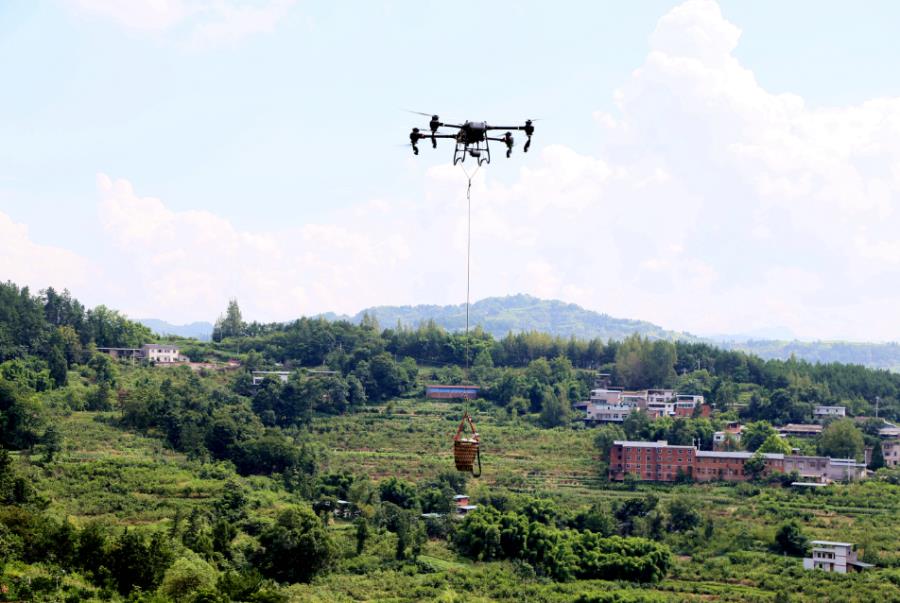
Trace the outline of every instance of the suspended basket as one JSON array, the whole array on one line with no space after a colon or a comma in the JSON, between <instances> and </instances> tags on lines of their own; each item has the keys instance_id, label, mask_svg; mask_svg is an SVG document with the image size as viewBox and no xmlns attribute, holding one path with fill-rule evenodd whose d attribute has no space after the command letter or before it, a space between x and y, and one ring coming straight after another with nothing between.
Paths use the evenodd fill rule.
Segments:
<instances>
[{"instance_id":1,"label":"suspended basket","mask_svg":"<svg viewBox=\"0 0 900 603\"><path fill-rule=\"evenodd\" d=\"M473 477L479 477L481 473L480 451L479 444L479 437L473 422L467 411L465 411L454 439L454 458L456 467L458 471L472 472ZM465 425L467 421L471 429L471 435L463 438L464 434ZM475 470L476 459L478 467L477 474Z\"/></svg>"}]
</instances>

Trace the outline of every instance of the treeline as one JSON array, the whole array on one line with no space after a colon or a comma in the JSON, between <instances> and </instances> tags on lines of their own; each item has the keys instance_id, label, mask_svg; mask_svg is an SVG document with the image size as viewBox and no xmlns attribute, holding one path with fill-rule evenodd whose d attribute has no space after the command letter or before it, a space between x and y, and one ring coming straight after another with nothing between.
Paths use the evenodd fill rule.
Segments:
<instances>
[{"instance_id":1,"label":"treeline","mask_svg":"<svg viewBox=\"0 0 900 603\"><path fill-rule=\"evenodd\" d=\"M56 385L64 385L68 368L91 359L91 347L135 347L152 340L153 335L149 329L104 306L87 309L67 291L60 293L50 287L33 296L27 286L22 288L10 282L0 283L0 362L32 356L41 360Z\"/></svg>"},{"instance_id":2,"label":"treeline","mask_svg":"<svg viewBox=\"0 0 900 603\"><path fill-rule=\"evenodd\" d=\"M482 386L485 396L503 405L526 398L533 412L542 406L538 399L545 396L534 383L509 387L523 372L511 369L528 369L538 360L566 359L580 381L590 386L590 379L579 373L586 370L609 373L613 384L632 389L675 387L679 392L700 394L722 411L738 407L746 420L765 420L777 424L808 421L816 404L839 404L847 406L852 414L869 414L877 397L883 417L900 419L900 374L845 364L815 364L798 360L766 360L738 351L723 350L704 343L651 340L634 335L622 341L584 340L556 337L541 333L512 333L498 340L476 327L467 340L463 333L450 333L429 320L415 328L400 326L382 329L374 319L366 315L359 326L345 321L303 318L289 323L242 323L236 301L231 302L227 317L219 320L217 336L223 349L238 351L254 350L267 362L308 366L326 365L345 374L366 372L356 367L381 353L408 363L433 367L432 379L459 383L465 376L461 367L474 367L468 377ZM566 393L586 395L584 386ZM554 386L555 397L567 388Z\"/></svg>"}]
</instances>

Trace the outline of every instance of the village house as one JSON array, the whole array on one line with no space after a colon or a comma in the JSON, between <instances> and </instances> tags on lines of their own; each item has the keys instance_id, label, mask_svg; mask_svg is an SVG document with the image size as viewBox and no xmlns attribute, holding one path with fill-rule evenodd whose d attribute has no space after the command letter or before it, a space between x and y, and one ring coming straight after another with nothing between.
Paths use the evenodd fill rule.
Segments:
<instances>
[{"instance_id":1,"label":"village house","mask_svg":"<svg viewBox=\"0 0 900 603\"><path fill-rule=\"evenodd\" d=\"M431 399L474 399L478 397L479 387L470 385L426 385L426 398Z\"/></svg>"},{"instance_id":2,"label":"village house","mask_svg":"<svg viewBox=\"0 0 900 603\"><path fill-rule=\"evenodd\" d=\"M818 419L845 417L846 415L846 407L842 406L834 406L818 405L814 407L813 416Z\"/></svg>"},{"instance_id":3,"label":"village house","mask_svg":"<svg viewBox=\"0 0 900 603\"><path fill-rule=\"evenodd\" d=\"M853 544L840 542L822 541L812 541L812 557L803 559L803 569L817 569L825 571L844 574L855 571L861 571L872 567L874 565L858 561L857 552L853 550Z\"/></svg>"},{"instance_id":4,"label":"village house","mask_svg":"<svg viewBox=\"0 0 900 603\"><path fill-rule=\"evenodd\" d=\"M894 467L900 465L900 439L886 439L881 442L885 466Z\"/></svg>"},{"instance_id":5,"label":"village house","mask_svg":"<svg viewBox=\"0 0 900 603\"><path fill-rule=\"evenodd\" d=\"M97 351L105 353L116 359L125 359L151 362L157 364L167 364L181 362L187 360L180 355L179 347L172 344L144 344L139 348L113 347L98 347Z\"/></svg>"},{"instance_id":6,"label":"village house","mask_svg":"<svg viewBox=\"0 0 900 603\"><path fill-rule=\"evenodd\" d=\"M144 344L141 348L141 355L143 359L154 363L161 364L174 363L182 361L178 347L171 344Z\"/></svg>"},{"instance_id":7,"label":"village house","mask_svg":"<svg viewBox=\"0 0 900 603\"><path fill-rule=\"evenodd\" d=\"M728 424L723 431L714 432L713 439L713 448L716 450L721 450L725 448L729 440L735 444L740 444L741 439L744 428L742 425L736 422L733 422Z\"/></svg>"},{"instance_id":8,"label":"village house","mask_svg":"<svg viewBox=\"0 0 900 603\"><path fill-rule=\"evenodd\" d=\"M785 436L808 437L816 436L822 433L823 429L823 425L813 424L794 424L790 423L778 428L780 435Z\"/></svg>"},{"instance_id":9,"label":"village house","mask_svg":"<svg viewBox=\"0 0 900 603\"><path fill-rule=\"evenodd\" d=\"M696 408L705 409L704 416L709 416L708 408L704 404L703 395L677 394L674 390L662 389L653 389L633 391L625 391L619 388L599 388L591 391L589 400L585 403L576 404L575 408L583 408L585 412L585 422L589 424L604 422L622 422L633 412L639 410L645 412L651 418L668 417L689 417L694 415Z\"/></svg>"}]
</instances>

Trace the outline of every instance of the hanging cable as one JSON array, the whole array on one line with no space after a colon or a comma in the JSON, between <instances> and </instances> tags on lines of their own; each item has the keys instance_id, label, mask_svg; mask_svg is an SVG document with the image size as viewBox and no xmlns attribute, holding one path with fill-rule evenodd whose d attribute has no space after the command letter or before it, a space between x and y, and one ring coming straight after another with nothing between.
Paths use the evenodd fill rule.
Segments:
<instances>
[{"instance_id":1,"label":"hanging cable","mask_svg":"<svg viewBox=\"0 0 900 603\"><path fill-rule=\"evenodd\" d=\"M469 325L470 303L470 274L471 252L471 196L472 180L480 168L480 163L471 175L466 170L464 165L460 164L462 170L466 176L468 181L466 194L467 200L467 237L466 260L466 299L465 330L465 378L468 383L469 380Z\"/></svg>"}]
</instances>

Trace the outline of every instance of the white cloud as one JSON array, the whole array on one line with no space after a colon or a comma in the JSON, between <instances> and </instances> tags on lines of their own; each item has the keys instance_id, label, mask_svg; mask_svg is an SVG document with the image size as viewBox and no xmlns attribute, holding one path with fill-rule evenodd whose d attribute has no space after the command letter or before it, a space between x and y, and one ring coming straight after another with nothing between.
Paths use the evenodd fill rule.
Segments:
<instances>
[{"instance_id":1,"label":"white cloud","mask_svg":"<svg viewBox=\"0 0 900 603\"><path fill-rule=\"evenodd\" d=\"M70 5L79 13L108 19L128 29L169 35L195 46L207 46L231 42L256 34L272 31L280 20L284 19L297 0L69 0Z\"/></svg>"},{"instance_id":2,"label":"white cloud","mask_svg":"<svg viewBox=\"0 0 900 603\"><path fill-rule=\"evenodd\" d=\"M7 214L0 212L0 281L11 281L21 286L28 286L36 291L51 286L60 289L68 288L74 291L89 284L96 273L95 267L87 259L67 250L57 247L44 245L34 242L31 238L26 225L14 222Z\"/></svg>"},{"instance_id":3,"label":"white cloud","mask_svg":"<svg viewBox=\"0 0 900 603\"><path fill-rule=\"evenodd\" d=\"M511 184L492 180L490 168L480 171L472 187L472 298L519 292L563 298L614 315L649 319L669 327L701 332L742 332L782 324L802 336L900 340L900 318L894 310L900 294L900 99L876 99L851 107L814 108L796 94L772 94L733 55L741 34L712 1L691 0L662 17L650 38L647 57L615 93L616 115L594 114L604 145L596 157L548 143ZM174 212L158 199L138 196L127 181L98 177L105 229L134 264L135 299L145 300L129 313L183 320L211 317L235 294L251 319L279 320L319 311L353 312L368 305L398 303L458 303L465 298L465 179L458 168L443 166L428 171L422 199L414 203L384 197L335 213L322 221L269 232L249 232L207 211ZM535 149L545 143L537 131Z\"/></svg>"}]
</instances>

